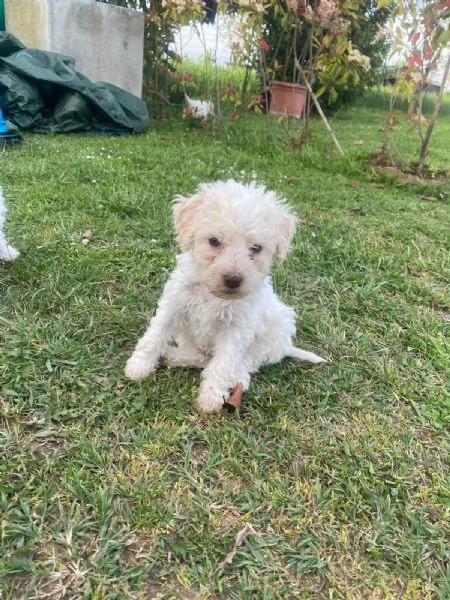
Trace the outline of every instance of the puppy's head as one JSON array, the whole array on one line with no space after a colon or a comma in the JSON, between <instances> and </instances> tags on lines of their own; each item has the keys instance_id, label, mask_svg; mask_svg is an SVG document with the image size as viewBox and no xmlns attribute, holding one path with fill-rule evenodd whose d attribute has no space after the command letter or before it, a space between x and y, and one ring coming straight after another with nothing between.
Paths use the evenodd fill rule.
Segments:
<instances>
[{"instance_id":1,"label":"puppy's head","mask_svg":"<svg viewBox=\"0 0 450 600\"><path fill-rule=\"evenodd\" d=\"M191 253L199 269L200 278L212 294L225 299L238 299L257 291L270 270L273 257L283 260L289 249L296 227L296 218L285 203L275 194L256 184L244 185L231 181L200 185L195 195L190 197L176 197L174 204L174 220L179 242L182 250Z\"/></svg>"}]
</instances>

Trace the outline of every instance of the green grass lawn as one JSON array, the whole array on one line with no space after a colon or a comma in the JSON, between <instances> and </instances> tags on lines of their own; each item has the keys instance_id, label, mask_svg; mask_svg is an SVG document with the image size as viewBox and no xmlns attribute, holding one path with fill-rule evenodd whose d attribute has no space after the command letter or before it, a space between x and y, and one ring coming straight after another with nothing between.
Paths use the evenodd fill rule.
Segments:
<instances>
[{"instance_id":1,"label":"green grass lawn","mask_svg":"<svg viewBox=\"0 0 450 600\"><path fill-rule=\"evenodd\" d=\"M338 115L331 121L347 156L339 158L320 121L314 120L312 136L304 148L295 152L285 142L284 125L263 115L248 115L224 124L216 134L178 118L152 122L147 135L120 138L89 135L26 135L23 145L0 153L0 179L9 203L8 238L23 253L16 262L0 265L0 422L0 512L1 516L0 597L4 599L265 599L323 598L415 600L450 597L449 390L450 354L449 183L399 178L370 166L369 157L382 143L382 110L360 106ZM163 368L142 385L125 380L123 366L152 313L177 254L169 206L175 193L191 193L199 182L232 177L246 182L254 178L285 196L303 221L287 261L274 269L275 288L298 313L298 344L331 359L318 369L290 361L263 370L254 377L240 414L202 415L193 408L199 379L195 370ZM450 167L450 116L440 117L428 160L435 169ZM411 123L404 123L396 140L396 151L413 152ZM222 564L246 524L253 528L229 564Z\"/></svg>"}]
</instances>

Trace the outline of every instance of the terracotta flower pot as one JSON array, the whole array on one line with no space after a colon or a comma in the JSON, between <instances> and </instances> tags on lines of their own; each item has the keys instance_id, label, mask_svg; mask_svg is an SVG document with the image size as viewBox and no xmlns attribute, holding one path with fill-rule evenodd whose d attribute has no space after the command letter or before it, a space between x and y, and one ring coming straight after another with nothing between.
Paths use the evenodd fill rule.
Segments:
<instances>
[{"instance_id":1,"label":"terracotta flower pot","mask_svg":"<svg viewBox=\"0 0 450 600\"><path fill-rule=\"evenodd\" d=\"M278 81L274 81L270 83L270 98L269 113L275 115L301 117L305 105L307 90L304 85Z\"/></svg>"}]
</instances>

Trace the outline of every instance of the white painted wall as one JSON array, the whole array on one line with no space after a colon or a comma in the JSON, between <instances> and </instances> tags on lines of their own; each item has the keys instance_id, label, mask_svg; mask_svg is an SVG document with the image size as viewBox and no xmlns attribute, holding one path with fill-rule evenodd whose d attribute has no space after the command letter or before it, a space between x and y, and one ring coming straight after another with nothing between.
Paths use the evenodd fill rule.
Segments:
<instances>
[{"instance_id":1,"label":"white painted wall","mask_svg":"<svg viewBox=\"0 0 450 600\"><path fill-rule=\"evenodd\" d=\"M445 66L448 60L450 52L450 48L443 51L441 58L437 67L430 75L430 80L433 84L441 86L442 79L444 74ZM450 76L447 80L445 90L450 93Z\"/></svg>"},{"instance_id":2,"label":"white painted wall","mask_svg":"<svg viewBox=\"0 0 450 600\"><path fill-rule=\"evenodd\" d=\"M71 56L76 60L76 69L93 81L104 81L121 87L141 97L142 93L144 25L144 15L136 11L90 0L4 0L6 30L17 37L26 47L61 53Z\"/></svg>"}]
</instances>

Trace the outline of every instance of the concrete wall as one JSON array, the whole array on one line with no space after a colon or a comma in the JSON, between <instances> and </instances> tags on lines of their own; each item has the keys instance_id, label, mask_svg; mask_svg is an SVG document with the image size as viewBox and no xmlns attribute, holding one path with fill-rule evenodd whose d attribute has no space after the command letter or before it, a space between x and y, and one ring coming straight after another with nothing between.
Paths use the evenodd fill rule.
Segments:
<instances>
[{"instance_id":1,"label":"concrete wall","mask_svg":"<svg viewBox=\"0 0 450 600\"><path fill-rule=\"evenodd\" d=\"M4 0L5 10L6 30L20 39L25 46L69 55L76 59L76 69L93 81L105 81L123 88L141 97L142 91L144 24L144 15L136 11L90 0Z\"/></svg>"},{"instance_id":2,"label":"concrete wall","mask_svg":"<svg viewBox=\"0 0 450 600\"><path fill-rule=\"evenodd\" d=\"M22 43L28 47L43 50L50 50L51 42L51 35L49 15L50 6L48 0L4 0L5 17L6 31L16 36Z\"/></svg>"}]
</instances>

